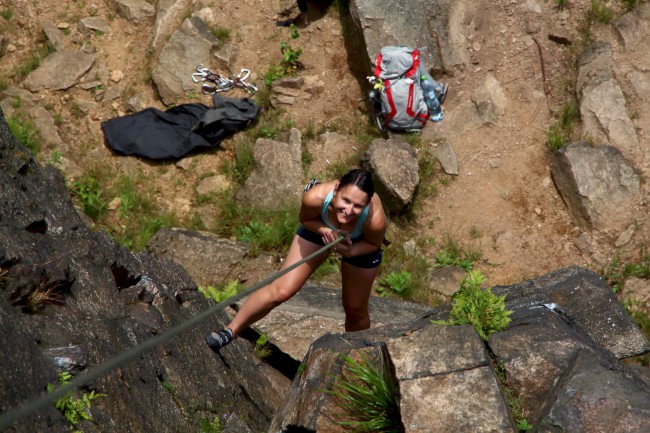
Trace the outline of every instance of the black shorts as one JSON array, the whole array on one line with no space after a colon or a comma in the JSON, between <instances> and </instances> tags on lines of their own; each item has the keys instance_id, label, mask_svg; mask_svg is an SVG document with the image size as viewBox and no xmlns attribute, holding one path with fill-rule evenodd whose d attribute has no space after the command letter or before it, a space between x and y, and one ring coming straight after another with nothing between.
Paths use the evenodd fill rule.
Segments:
<instances>
[{"instance_id":1,"label":"black shorts","mask_svg":"<svg viewBox=\"0 0 650 433\"><path fill-rule=\"evenodd\" d=\"M367 269L377 268L382 263L382 250L379 249L370 253L352 257L341 257L342 261L356 267ZM308 241L321 246L325 245L322 239L322 236L317 233L312 232L306 229L301 225L295 234Z\"/></svg>"}]
</instances>

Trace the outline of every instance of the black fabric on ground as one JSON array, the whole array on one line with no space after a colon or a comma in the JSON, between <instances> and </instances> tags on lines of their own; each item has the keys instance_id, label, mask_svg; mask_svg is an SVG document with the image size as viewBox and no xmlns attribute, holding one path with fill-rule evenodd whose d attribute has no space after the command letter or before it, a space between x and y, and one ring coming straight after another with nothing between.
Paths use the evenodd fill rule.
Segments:
<instances>
[{"instance_id":1,"label":"black fabric on ground","mask_svg":"<svg viewBox=\"0 0 650 433\"><path fill-rule=\"evenodd\" d=\"M190 104L183 104L164 111L153 108L149 108L133 114L108 120L101 124L107 146L117 153L124 155L137 155L152 159L178 159L188 154L217 148L222 140L247 127L258 116L259 108L250 98L236 99L229 98L214 94L213 99L214 109L200 103Z\"/></svg>"}]
</instances>

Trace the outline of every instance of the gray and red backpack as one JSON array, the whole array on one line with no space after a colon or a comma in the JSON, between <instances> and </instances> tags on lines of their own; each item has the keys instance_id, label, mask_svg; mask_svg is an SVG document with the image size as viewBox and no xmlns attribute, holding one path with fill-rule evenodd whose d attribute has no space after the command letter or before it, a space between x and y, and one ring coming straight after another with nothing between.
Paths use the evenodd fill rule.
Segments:
<instances>
[{"instance_id":1,"label":"gray and red backpack","mask_svg":"<svg viewBox=\"0 0 650 433\"><path fill-rule=\"evenodd\" d=\"M418 50L405 46L386 46L381 49L376 61L374 77L370 77L375 89L371 93L371 98L376 105L376 109L380 112L378 118L378 126L384 126L394 130L400 130L405 131L422 129L428 118L428 110L421 87L420 54Z\"/></svg>"}]
</instances>

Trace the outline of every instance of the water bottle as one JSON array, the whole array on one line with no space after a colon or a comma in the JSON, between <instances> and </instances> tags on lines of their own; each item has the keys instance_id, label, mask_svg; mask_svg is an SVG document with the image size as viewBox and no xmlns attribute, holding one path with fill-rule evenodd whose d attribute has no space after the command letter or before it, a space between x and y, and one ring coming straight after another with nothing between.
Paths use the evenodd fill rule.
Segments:
<instances>
[{"instance_id":1,"label":"water bottle","mask_svg":"<svg viewBox=\"0 0 650 433\"><path fill-rule=\"evenodd\" d=\"M426 104L429 110L429 114L432 120L436 122L442 120L443 113L440 104L436 95L435 88L433 82L424 75L422 75L421 80L421 87L423 91Z\"/></svg>"}]
</instances>

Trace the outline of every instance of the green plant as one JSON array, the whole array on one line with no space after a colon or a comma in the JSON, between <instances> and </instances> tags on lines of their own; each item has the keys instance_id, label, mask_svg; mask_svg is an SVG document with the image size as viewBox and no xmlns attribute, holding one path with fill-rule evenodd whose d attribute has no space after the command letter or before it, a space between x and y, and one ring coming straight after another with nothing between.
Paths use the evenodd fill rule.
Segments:
<instances>
[{"instance_id":1,"label":"green plant","mask_svg":"<svg viewBox=\"0 0 650 433\"><path fill-rule=\"evenodd\" d=\"M400 296L405 297L412 288L412 276L410 272L406 270L404 270L397 272L392 272L388 275L380 279L380 285L384 287L376 288L381 297L385 297L389 292L394 293Z\"/></svg>"},{"instance_id":2,"label":"green plant","mask_svg":"<svg viewBox=\"0 0 650 433\"><path fill-rule=\"evenodd\" d=\"M510 409L519 431L529 431L533 426L527 421L527 413L523 406L522 402L514 388L510 384L507 379L505 367L502 362L493 356L492 358L495 372L498 379L501 384L501 387L503 394Z\"/></svg>"},{"instance_id":3,"label":"green plant","mask_svg":"<svg viewBox=\"0 0 650 433\"><path fill-rule=\"evenodd\" d=\"M20 99L16 98L13 103L20 105L13 114L7 117L7 124L12 135L30 151L33 155L38 155L40 148L40 143L41 139L34 124L29 119L21 104Z\"/></svg>"},{"instance_id":4,"label":"green plant","mask_svg":"<svg viewBox=\"0 0 650 433\"><path fill-rule=\"evenodd\" d=\"M259 335L259 336L255 344L254 352L257 357L262 360L266 359L271 356L272 352L271 345L268 340L268 336L265 332Z\"/></svg>"},{"instance_id":5,"label":"green plant","mask_svg":"<svg viewBox=\"0 0 650 433\"><path fill-rule=\"evenodd\" d=\"M397 433L403 431L400 418L397 398L398 392L391 377L386 369L379 370L376 366L381 360L370 361L359 352L360 362L347 355L340 355L343 362L341 377L336 377L330 392L338 406L346 413L338 418L349 417L353 420L342 420L337 423L348 428L353 432L372 432Z\"/></svg>"},{"instance_id":6,"label":"green plant","mask_svg":"<svg viewBox=\"0 0 650 433\"><path fill-rule=\"evenodd\" d=\"M211 33L220 41L226 41L230 39L230 30L226 28L218 27L211 29Z\"/></svg>"},{"instance_id":7,"label":"green plant","mask_svg":"<svg viewBox=\"0 0 650 433\"><path fill-rule=\"evenodd\" d=\"M480 285L487 280L479 270L473 270L462 280L460 289L452 297L451 310L447 324L452 325L458 325L469 324L473 325L481 337L485 340L493 333L505 329L511 320L508 316L513 312L505 309L505 295L497 296L492 293L491 288L481 289Z\"/></svg>"},{"instance_id":8,"label":"green plant","mask_svg":"<svg viewBox=\"0 0 650 433\"><path fill-rule=\"evenodd\" d=\"M185 96L190 99L199 99L199 95L198 90L194 89L191 89L185 93Z\"/></svg>"},{"instance_id":9,"label":"green plant","mask_svg":"<svg viewBox=\"0 0 650 433\"><path fill-rule=\"evenodd\" d=\"M588 18L590 22L597 22L606 24L611 22L614 16L614 12L606 3L601 0L592 0L591 4L591 8L588 14Z\"/></svg>"},{"instance_id":10,"label":"green plant","mask_svg":"<svg viewBox=\"0 0 650 433\"><path fill-rule=\"evenodd\" d=\"M280 250L284 245L288 245L289 241L288 237L293 238L295 227L294 213L289 211L275 213L276 218L271 220L260 218L254 218L248 221L247 225L236 227L235 232L238 240L250 243L250 248L249 254L255 256L261 251Z\"/></svg>"},{"instance_id":11,"label":"green plant","mask_svg":"<svg viewBox=\"0 0 650 433\"><path fill-rule=\"evenodd\" d=\"M269 87L272 83L274 81L285 76L286 76L286 70L283 66L279 65L270 65L266 72L263 74L265 84ZM261 105L266 105L265 103Z\"/></svg>"},{"instance_id":12,"label":"green plant","mask_svg":"<svg viewBox=\"0 0 650 433\"><path fill-rule=\"evenodd\" d=\"M579 109L577 103L572 100L565 104L555 124L550 126L547 132L547 147L549 151L554 152L561 148L564 144L572 139L575 125L579 118Z\"/></svg>"},{"instance_id":13,"label":"green plant","mask_svg":"<svg viewBox=\"0 0 650 433\"><path fill-rule=\"evenodd\" d=\"M334 274L340 272L340 259L335 255L330 255L317 269L312 275L311 278L315 280L318 280L328 275Z\"/></svg>"},{"instance_id":14,"label":"green plant","mask_svg":"<svg viewBox=\"0 0 650 433\"><path fill-rule=\"evenodd\" d=\"M405 280L406 273L410 274L409 289L399 295L403 298L426 304L437 305L440 299L429 290L429 279L433 265L426 255L418 252L428 248L426 238L418 237L411 228L402 226L402 221L396 220L390 224L386 237L391 240L391 245L383 251L383 263L380 270L382 277L393 273L397 275L402 274L400 279ZM415 239L415 245L408 249L400 246L406 243L412 243ZM379 287L378 292L389 290Z\"/></svg>"},{"instance_id":15,"label":"green plant","mask_svg":"<svg viewBox=\"0 0 650 433\"><path fill-rule=\"evenodd\" d=\"M234 152L234 159L226 161L222 167L223 173L242 186L252 171L254 166L254 158L253 154L254 146L253 141L246 140L235 143L233 150Z\"/></svg>"},{"instance_id":16,"label":"green plant","mask_svg":"<svg viewBox=\"0 0 650 433\"><path fill-rule=\"evenodd\" d=\"M52 52L54 49L45 44L40 46L36 47L29 57L27 59L24 64L15 67L14 71L14 75L21 79L26 77L31 72L39 67L42 59Z\"/></svg>"},{"instance_id":17,"label":"green plant","mask_svg":"<svg viewBox=\"0 0 650 433\"><path fill-rule=\"evenodd\" d=\"M55 401L55 406L65 417L70 427L70 430L76 433L81 433L81 430L76 429L77 424L83 420L94 420L89 412L91 408L91 402L98 398L107 396L106 394L96 393L94 390L89 393L83 393L81 398L74 398L72 390ZM63 385L68 384L72 376L69 372L63 372L58 375L59 382ZM52 384L47 384L47 392L53 391L54 387Z\"/></svg>"},{"instance_id":18,"label":"green plant","mask_svg":"<svg viewBox=\"0 0 650 433\"><path fill-rule=\"evenodd\" d=\"M642 249L639 254L638 259L624 263L619 255L614 256L608 265L602 269L600 273L607 281L615 293L619 293L626 279L630 277L645 278L650 278L650 254L646 253L644 249Z\"/></svg>"},{"instance_id":19,"label":"green plant","mask_svg":"<svg viewBox=\"0 0 650 433\"><path fill-rule=\"evenodd\" d=\"M639 4L639 0L623 0L623 3L627 11L631 10Z\"/></svg>"},{"instance_id":20,"label":"green plant","mask_svg":"<svg viewBox=\"0 0 650 433\"><path fill-rule=\"evenodd\" d=\"M161 383L162 386L170 395L175 396L177 391L176 392L176 387L170 382L167 380L163 380Z\"/></svg>"},{"instance_id":21,"label":"green plant","mask_svg":"<svg viewBox=\"0 0 650 433\"><path fill-rule=\"evenodd\" d=\"M200 431L198 433L222 433L222 427L218 417L216 417L212 420L205 418L199 418L198 422Z\"/></svg>"},{"instance_id":22,"label":"green plant","mask_svg":"<svg viewBox=\"0 0 650 433\"><path fill-rule=\"evenodd\" d=\"M435 253L435 266L439 267L454 266L458 266L469 272L473 267L475 262L479 260L481 256L480 251L476 250L466 252L461 247L451 236L447 236L443 250Z\"/></svg>"},{"instance_id":23,"label":"green plant","mask_svg":"<svg viewBox=\"0 0 650 433\"><path fill-rule=\"evenodd\" d=\"M1 12L0 10L0 17L1 15L3 19L7 21L11 20L13 16L13 10L9 7L5 7L7 8L3 8Z\"/></svg>"},{"instance_id":24,"label":"green plant","mask_svg":"<svg viewBox=\"0 0 650 433\"><path fill-rule=\"evenodd\" d=\"M108 205L107 201L102 196L103 189L96 178L91 175L85 175L72 184L72 191L76 198L81 203L82 209L87 216L93 220L98 220L104 214L107 209Z\"/></svg>"},{"instance_id":25,"label":"green plant","mask_svg":"<svg viewBox=\"0 0 650 433\"><path fill-rule=\"evenodd\" d=\"M213 299L215 302L220 303L226 300L235 295L240 291L242 287L238 280L233 280L225 284L214 286L209 285L205 287L198 287L199 292L201 292L206 298Z\"/></svg>"},{"instance_id":26,"label":"green plant","mask_svg":"<svg viewBox=\"0 0 650 433\"><path fill-rule=\"evenodd\" d=\"M283 56L283 64L287 73L293 73L304 68L299 59L300 59L302 52L302 48L300 47L293 48L290 41L282 41L280 44L280 50ZM298 39L300 36L297 28L294 23L289 26L289 33L291 40Z\"/></svg>"},{"instance_id":27,"label":"green plant","mask_svg":"<svg viewBox=\"0 0 650 433\"><path fill-rule=\"evenodd\" d=\"M561 8L566 7L567 5L567 0L555 0L556 5Z\"/></svg>"}]
</instances>

